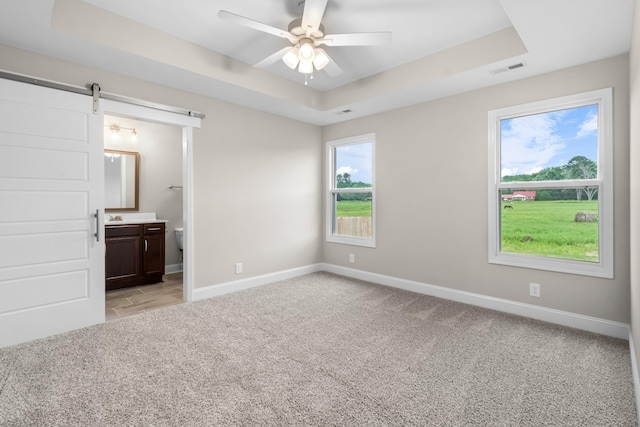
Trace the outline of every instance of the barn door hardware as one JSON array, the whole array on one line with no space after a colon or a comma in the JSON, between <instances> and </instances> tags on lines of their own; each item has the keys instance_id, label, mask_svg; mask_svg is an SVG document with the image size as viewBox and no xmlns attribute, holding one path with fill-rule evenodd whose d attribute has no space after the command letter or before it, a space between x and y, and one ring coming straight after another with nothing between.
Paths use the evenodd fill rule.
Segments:
<instances>
[{"instance_id":1,"label":"barn door hardware","mask_svg":"<svg viewBox=\"0 0 640 427\"><path fill-rule=\"evenodd\" d=\"M98 114L99 108L100 88L99 84L97 83L93 83L91 87L93 100L93 112L94 114Z\"/></svg>"}]
</instances>

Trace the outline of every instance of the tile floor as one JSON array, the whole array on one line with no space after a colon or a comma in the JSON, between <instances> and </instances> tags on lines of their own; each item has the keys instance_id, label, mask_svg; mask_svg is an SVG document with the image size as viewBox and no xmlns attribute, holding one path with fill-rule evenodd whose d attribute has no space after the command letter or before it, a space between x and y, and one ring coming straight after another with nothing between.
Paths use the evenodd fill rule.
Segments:
<instances>
[{"instance_id":1,"label":"tile floor","mask_svg":"<svg viewBox=\"0 0 640 427\"><path fill-rule=\"evenodd\" d=\"M107 321L159 308L182 303L183 287L183 276L181 272L163 276L164 281L156 284L148 285L144 285L113 290L106 292L106 319Z\"/></svg>"}]
</instances>

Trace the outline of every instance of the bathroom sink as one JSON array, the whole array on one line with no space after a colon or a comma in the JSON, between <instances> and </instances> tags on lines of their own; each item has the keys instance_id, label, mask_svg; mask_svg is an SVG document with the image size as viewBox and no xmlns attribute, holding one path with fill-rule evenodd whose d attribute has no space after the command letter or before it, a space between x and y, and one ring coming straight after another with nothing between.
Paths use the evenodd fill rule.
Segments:
<instances>
[{"instance_id":1,"label":"bathroom sink","mask_svg":"<svg viewBox=\"0 0 640 427\"><path fill-rule=\"evenodd\" d=\"M153 223L167 223L167 220L157 219L155 212L151 212L145 213L136 212L134 213L105 213L105 225L121 225L130 224Z\"/></svg>"}]
</instances>

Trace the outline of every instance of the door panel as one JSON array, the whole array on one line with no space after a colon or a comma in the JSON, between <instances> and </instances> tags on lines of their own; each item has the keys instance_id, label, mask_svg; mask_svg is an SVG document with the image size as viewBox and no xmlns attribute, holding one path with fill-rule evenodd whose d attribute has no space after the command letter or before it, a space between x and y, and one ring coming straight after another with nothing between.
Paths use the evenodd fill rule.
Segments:
<instances>
[{"instance_id":1,"label":"door panel","mask_svg":"<svg viewBox=\"0 0 640 427\"><path fill-rule=\"evenodd\" d=\"M86 242L90 237L86 231L68 231L70 232L46 233L31 233L22 235L0 236L0 247L11 248L0 260L0 267L30 266L36 264L50 263L77 260L84 260L88 258L88 248Z\"/></svg>"},{"instance_id":2,"label":"door panel","mask_svg":"<svg viewBox=\"0 0 640 427\"><path fill-rule=\"evenodd\" d=\"M87 182L88 166L88 153L78 152L59 152L54 150L29 147L0 147L0 178L31 179L60 180L73 180L81 182Z\"/></svg>"},{"instance_id":3,"label":"door panel","mask_svg":"<svg viewBox=\"0 0 640 427\"><path fill-rule=\"evenodd\" d=\"M67 110L54 104L43 105L49 101L43 99L42 93L46 91L50 93L59 92L53 96L59 98L84 97L90 105L92 100L83 95L75 94L34 86L24 90L30 92L23 97L8 99L4 97L0 100L0 115L3 119L0 125L0 132L11 134L35 136L41 136L47 138L54 144L54 139L68 139L86 143L87 139L89 119L85 111L75 109ZM21 83L4 81L11 85L28 85ZM38 117L37 121L33 122L29 119Z\"/></svg>"},{"instance_id":4,"label":"door panel","mask_svg":"<svg viewBox=\"0 0 640 427\"><path fill-rule=\"evenodd\" d=\"M0 79L0 211L0 347L14 344L103 322L104 318L104 253L103 232L94 216L97 211L101 220L104 205L103 148L102 137L103 115L92 113L92 97ZM101 241L96 240L97 232Z\"/></svg>"},{"instance_id":5,"label":"door panel","mask_svg":"<svg viewBox=\"0 0 640 427\"><path fill-rule=\"evenodd\" d=\"M77 220L84 220L88 209L88 199L86 193L74 192L50 191L51 192L39 191L22 192L16 191L0 191L0 204L3 208L0 211L0 222L8 223L22 221L43 221L66 220L72 219Z\"/></svg>"},{"instance_id":6,"label":"door panel","mask_svg":"<svg viewBox=\"0 0 640 427\"><path fill-rule=\"evenodd\" d=\"M0 312L7 313L22 310L27 308L42 307L47 305L59 303L61 301L69 301L78 300L89 297L87 285L88 281L86 269L59 274L39 276L23 279L5 282L3 286L4 295L0 303Z\"/></svg>"}]
</instances>

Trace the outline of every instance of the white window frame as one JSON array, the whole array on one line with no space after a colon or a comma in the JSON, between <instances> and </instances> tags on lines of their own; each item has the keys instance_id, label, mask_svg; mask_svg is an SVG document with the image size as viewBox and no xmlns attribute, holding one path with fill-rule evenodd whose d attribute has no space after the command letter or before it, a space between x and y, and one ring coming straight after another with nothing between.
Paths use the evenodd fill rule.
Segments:
<instances>
[{"instance_id":1,"label":"white window frame","mask_svg":"<svg viewBox=\"0 0 640 427\"><path fill-rule=\"evenodd\" d=\"M488 199L489 203L488 246L489 263L606 278L613 278L613 230L613 133L612 88L606 88L583 93L489 111L488 115L489 161ZM501 227L500 190L506 189L525 190L598 186L599 228L599 263L501 252ZM594 179L553 181L515 182L501 183L501 165L500 152L501 120L517 117L579 107L598 104L598 176Z\"/></svg>"},{"instance_id":2,"label":"white window frame","mask_svg":"<svg viewBox=\"0 0 640 427\"><path fill-rule=\"evenodd\" d=\"M327 187L325 204L326 210L325 216L326 220L326 241L328 242L376 248L376 205L377 201L375 183L375 163L376 153L375 133L368 134L330 141L326 142L326 166ZM372 193L372 238L367 238L339 235L334 233L335 213L333 199L337 193L361 193L363 192ZM363 143L372 143L372 167L371 188L337 188L335 184L335 157L334 153L336 147L359 144Z\"/></svg>"}]
</instances>

